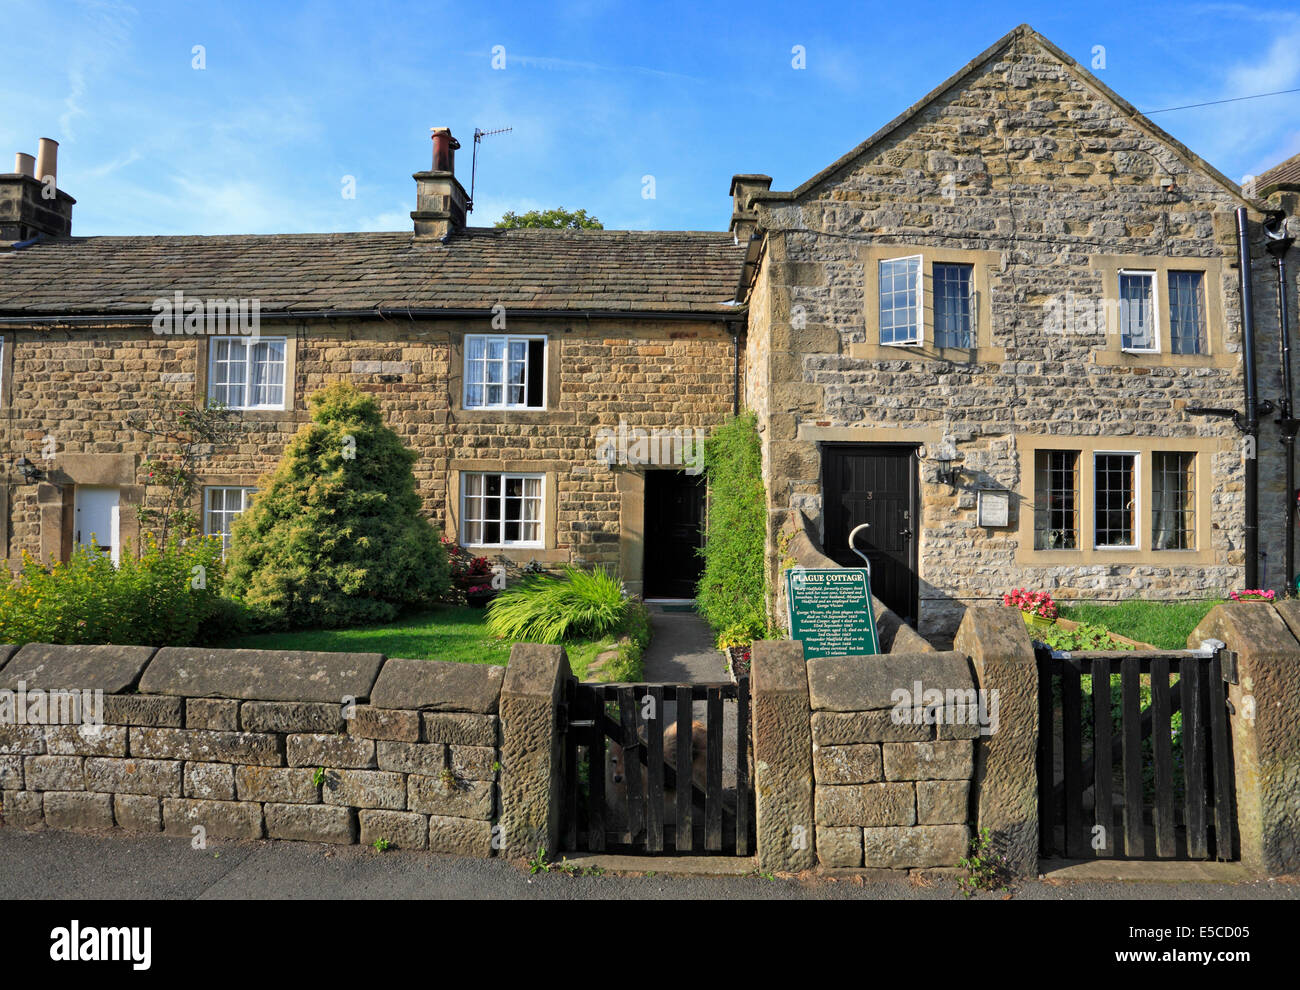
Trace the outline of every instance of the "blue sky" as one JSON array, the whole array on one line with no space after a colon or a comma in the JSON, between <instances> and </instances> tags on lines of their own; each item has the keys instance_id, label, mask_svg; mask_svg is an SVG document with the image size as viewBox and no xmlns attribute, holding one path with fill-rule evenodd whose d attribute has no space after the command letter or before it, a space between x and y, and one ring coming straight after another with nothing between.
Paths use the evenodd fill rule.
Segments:
<instances>
[{"instance_id":1,"label":"blue sky","mask_svg":"<svg viewBox=\"0 0 1300 990\"><path fill-rule=\"evenodd\" d=\"M290 3L279 0L211 5L97 0L4 0L7 24L29 25L29 35L8 38L11 70L0 78L0 169L9 170L14 151L34 152L40 135L61 141L59 185L76 197L76 234L197 234L410 229L415 192L411 172L430 167L430 126L449 125L464 145L456 165L467 185L473 128L514 127L482 145L474 223L487 226L509 208L584 207L612 228L725 229L729 215L728 182L735 172L767 172L778 189L793 188L875 131L1015 25L1026 21L1086 66L1103 45L1107 64L1097 76L1142 111L1300 87L1300 9L1293 3L900 3L515 3ZM1236 181L1300 151L1300 94L1155 115L1156 122ZM505 48L506 69L492 69L493 46ZM655 199L641 196L644 175L655 176ZM806 69L791 67L796 44L806 50ZM356 177L356 198L342 196L344 176ZM192 68L195 45L203 45L206 69Z\"/></svg>"}]
</instances>

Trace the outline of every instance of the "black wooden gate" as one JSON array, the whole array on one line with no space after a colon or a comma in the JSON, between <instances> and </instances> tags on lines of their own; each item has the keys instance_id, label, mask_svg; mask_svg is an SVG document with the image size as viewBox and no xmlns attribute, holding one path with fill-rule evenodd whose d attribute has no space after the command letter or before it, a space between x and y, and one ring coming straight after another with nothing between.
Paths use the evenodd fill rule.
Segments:
<instances>
[{"instance_id":1,"label":"black wooden gate","mask_svg":"<svg viewBox=\"0 0 1300 990\"><path fill-rule=\"evenodd\" d=\"M744 676L735 684L607 684L568 682L564 721L564 776L562 846L564 850L629 854L673 854L752 855L755 841L750 751L749 678ZM693 713L700 702L704 710L702 719ZM727 716L729 707L734 713L734 726Z\"/></svg>"},{"instance_id":2,"label":"black wooden gate","mask_svg":"<svg viewBox=\"0 0 1300 990\"><path fill-rule=\"evenodd\" d=\"M1236 656L1215 643L1197 651L1147 652L1056 652L1036 643L1039 690L1038 794L1041 854L1045 856L1230 860L1236 858L1234 776L1225 681L1236 683Z\"/></svg>"}]
</instances>

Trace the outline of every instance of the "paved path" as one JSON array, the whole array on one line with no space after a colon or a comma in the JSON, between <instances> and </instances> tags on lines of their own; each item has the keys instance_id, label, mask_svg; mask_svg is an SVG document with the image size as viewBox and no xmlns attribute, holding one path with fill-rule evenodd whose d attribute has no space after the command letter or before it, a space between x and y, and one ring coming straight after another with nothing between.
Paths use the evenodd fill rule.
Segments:
<instances>
[{"instance_id":1,"label":"paved path","mask_svg":"<svg viewBox=\"0 0 1300 990\"><path fill-rule=\"evenodd\" d=\"M18 830L0 826L0 898L44 900L97 898L146 899L434 899L449 898L558 900L618 899L925 900L961 898L951 879L937 877L927 886L903 878L881 880L846 877L763 878L758 876L666 876L656 873L654 858L643 859L646 874L570 877L557 872L533 876L516 864L502 860L482 860L396 850L380 854L367 847L290 842L212 841L206 850L192 850L188 838ZM1197 899L1296 899L1300 884L1270 880L1235 884L1214 883L1030 882L1016 887L1014 898L1036 900L1114 898Z\"/></svg>"},{"instance_id":2,"label":"paved path","mask_svg":"<svg viewBox=\"0 0 1300 990\"><path fill-rule=\"evenodd\" d=\"M718 682L728 680L723 656L715 647L714 637L708 624L694 611L666 611L662 605L652 603L647 606L650 613L653 637L643 656L645 681L675 683Z\"/></svg>"}]
</instances>

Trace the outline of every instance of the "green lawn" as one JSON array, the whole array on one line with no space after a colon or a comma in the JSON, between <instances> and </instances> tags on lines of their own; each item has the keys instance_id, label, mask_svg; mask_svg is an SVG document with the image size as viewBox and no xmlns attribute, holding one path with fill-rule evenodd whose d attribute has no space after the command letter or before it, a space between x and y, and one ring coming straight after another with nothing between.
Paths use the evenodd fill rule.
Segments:
<instances>
[{"instance_id":1,"label":"green lawn","mask_svg":"<svg viewBox=\"0 0 1300 990\"><path fill-rule=\"evenodd\" d=\"M393 623L375 626L256 634L237 637L218 644L222 648L235 648L340 652L376 652L391 657L440 660L467 663L504 665L508 662L511 644L491 636L484 626L486 610L462 606L439 606L430 611L410 616ZM580 678L584 676L588 664L601 652L614 646L615 638L610 636L597 641L584 641L564 644L574 673Z\"/></svg>"},{"instance_id":2,"label":"green lawn","mask_svg":"<svg viewBox=\"0 0 1300 990\"><path fill-rule=\"evenodd\" d=\"M1083 603L1059 607L1060 617L1073 621L1102 626L1113 633L1164 649L1185 649L1189 636L1203 617L1215 606L1223 602L1216 600L1160 602L1150 601L1133 601L1115 605L1104 605Z\"/></svg>"}]
</instances>

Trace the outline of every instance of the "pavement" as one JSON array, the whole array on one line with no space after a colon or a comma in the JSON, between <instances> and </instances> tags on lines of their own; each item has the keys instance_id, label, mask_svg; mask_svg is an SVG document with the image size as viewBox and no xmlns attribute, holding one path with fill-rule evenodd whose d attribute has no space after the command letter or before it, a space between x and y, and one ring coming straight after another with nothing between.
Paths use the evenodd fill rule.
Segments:
<instances>
[{"instance_id":1,"label":"pavement","mask_svg":"<svg viewBox=\"0 0 1300 990\"><path fill-rule=\"evenodd\" d=\"M653 638L643 654L644 680L654 683L714 683L728 680L722 653L715 648L712 631L706 622L694 611L666 611L662 603L647 603Z\"/></svg>"},{"instance_id":2,"label":"pavement","mask_svg":"<svg viewBox=\"0 0 1300 990\"><path fill-rule=\"evenodd\" d=\"M631 863L610 864L602 876L570 876L556 870L531 876L523 863L391 850L382 854L368 847L268 841L211 841L205 850L192 849L188 838L0 828L0 898L27 900L90 899L410 899L577 900L600 899L779 900L960 900L953 876L915 878L841 874L762 877L755 870L732 876L667 875L668 859L623 857ZM1009 896L1018 900L1135 899L1185 900L1220 899L1300 899L1298 880L1179 881L1174 870L1163 880L1110 881L1046 879L1016 884ZM1004 900L1008 894L977 894L982 899Z\"/></svg>"}]
</instances>

